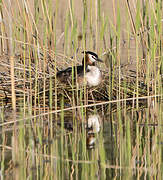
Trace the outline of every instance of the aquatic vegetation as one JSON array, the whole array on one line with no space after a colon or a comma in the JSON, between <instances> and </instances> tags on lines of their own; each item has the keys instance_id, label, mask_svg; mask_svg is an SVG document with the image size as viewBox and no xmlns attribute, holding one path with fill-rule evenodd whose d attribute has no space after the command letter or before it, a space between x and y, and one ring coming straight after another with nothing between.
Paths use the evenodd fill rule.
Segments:
<instances>
[{"instance_id":1,"label":"aquatic vegetation","mask_svg":"<svg viewBox=\"0 0 163 180\"><path fill-rule=\"evenodd\" d=\"M163 96L163 53L162 48L163 44L162 29L163 25L162 12L163 5L161 0L153 1L119 1L67 0L45 1L41 0L27 1L16 1L6 0L0 2L0 106L0 173L1 179L48 179L144 179L149 178L162 179L162 138ZM102 82L96 86L90 87L85 84L81 87L76 84L77 69L72 67L82 65L83 51L94 52L105 62L96 64L102 73ZM69 83L59 83L56 73L68 67L72 69ZM88 72L90 70L83 68Z\"/></svg>"}]
</instances>

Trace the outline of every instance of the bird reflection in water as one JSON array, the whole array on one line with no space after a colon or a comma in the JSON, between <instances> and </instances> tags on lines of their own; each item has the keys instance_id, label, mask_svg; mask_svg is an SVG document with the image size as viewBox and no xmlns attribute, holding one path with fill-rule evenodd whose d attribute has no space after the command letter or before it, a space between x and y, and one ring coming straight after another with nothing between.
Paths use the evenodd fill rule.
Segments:
<instances>
[{"instance_id":1,"label":"bird reflection in water","mask_svg":"<svg viewBox=\"0 0 163 180\"><path fill-rule=\"evenodd\" d=\"M86 140L87 144L87 148L89 149L93 149L95 145L97 137L97 133L101 132L100 131L100 127L101 119L99 115L97 114L92 114L94 115L90 115L88 116L87 125L87 142Z\"/></svg>"}]
</instances>

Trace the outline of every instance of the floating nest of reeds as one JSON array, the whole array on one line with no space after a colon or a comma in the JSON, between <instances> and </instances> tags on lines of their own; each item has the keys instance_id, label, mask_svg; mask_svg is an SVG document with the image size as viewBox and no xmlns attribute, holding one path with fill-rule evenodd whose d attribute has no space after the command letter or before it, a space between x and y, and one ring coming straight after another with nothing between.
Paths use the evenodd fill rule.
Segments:
<instances>
[{"instance_id":1,"label":"floating nest of reeds","mask_svg":"<svg viewBox=\"0 0 163 180\"><path fill-rule=\"evenodd\" d=\"M47 69L44 73L37 68L37 71L35 65L32 65L30 70L29 67L30 66L24 67L21 62L16 64L15 71L15 89L16 99L19 101L25 99L33 103L37 104L37 103L41 106L49 106L49 103L52 103L52 105L56 105L57 103L58 109L61 105L61 100L64 99L64 106L71 106L85 104L97 104L101 102L112 101L117 101L121 99L126 99L135 97L148 96L153 94L152 83L147 85L147 84L143 78L139 78L135 76L136 72L132 71L129 75L119 75L118 71L111 72L103 71L103 80L99 87L88 87L78 88L74 85L70 84L60 84L55 78L54 70L52 73ZM0 100L7 103L11 101L12 93L11 88L10 67L9 63L5 60L1 62L0 69L4 69L0 73Z\"/></svg>"}]
</instances>

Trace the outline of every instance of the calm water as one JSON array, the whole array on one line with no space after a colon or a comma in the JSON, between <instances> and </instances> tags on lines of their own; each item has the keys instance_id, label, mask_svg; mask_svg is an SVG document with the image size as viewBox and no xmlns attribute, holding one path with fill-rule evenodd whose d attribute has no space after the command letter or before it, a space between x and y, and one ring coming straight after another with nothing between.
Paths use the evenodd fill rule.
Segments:
<instances>
[{"instance_id":1,"label":"calm water","mask_svg":"<svg viewBox=\"0 0 163 180\"><path fill-rule=\"evenodd\" d=\"M162 170L163 157L162 159L163 146L162 127L163 107L163 103L157 103L149 108L138 109L140 110L132 109L128 110L124 109L115 112L109 113L102 111L88 111L87 116L85 120L80 118L71 116L65 117L58 115L58 122L55 121L55 116L52 115L52 123L49 116L41 116L32 120L30 118L25 121L22 121L22 113L17 113L17 119L20 120L15 127L11 124L1 126L1 136L0 140L1 144L1 167L0 171L1 179L23 179L21 178L39 179L110 179L114 178L119 179L135 179L139 178L144 179L149 179L153 178L160 179L162 178ZM86 127L86 121L89 121L93 116L98 122L98 129L90 128ZM7 122L10 119L4 119L9 117L12 122L12 116L8 116L5 112L3 114L4 109L1 108L1 121Z\"/></svg>"}]
</instances>

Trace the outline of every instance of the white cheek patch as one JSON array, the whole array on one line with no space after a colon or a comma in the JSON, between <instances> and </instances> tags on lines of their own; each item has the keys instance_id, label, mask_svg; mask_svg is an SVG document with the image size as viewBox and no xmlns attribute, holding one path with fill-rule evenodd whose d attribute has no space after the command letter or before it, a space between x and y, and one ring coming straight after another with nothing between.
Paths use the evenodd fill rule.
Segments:
<instances>
[{"instance_id":1,"label":"white cheek patch","mask_svg":"<svg viewBox=\"0 0 163 180\"><path fill-rule=\"evenodd\" d=\"M91 62L95 62L96 61L93 55L89 54L88 55L88 56Z\"/></svg>"}]
</instances>

